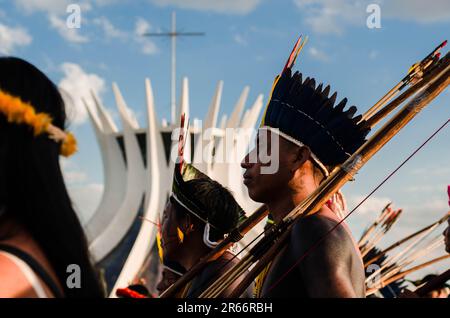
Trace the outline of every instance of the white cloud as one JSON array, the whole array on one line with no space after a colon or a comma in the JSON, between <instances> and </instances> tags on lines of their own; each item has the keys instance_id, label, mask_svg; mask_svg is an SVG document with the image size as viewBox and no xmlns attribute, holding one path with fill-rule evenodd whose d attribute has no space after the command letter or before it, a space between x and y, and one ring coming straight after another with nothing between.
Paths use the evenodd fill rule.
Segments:
<instances>
[{"instance_id":1,"label":"white cloud","mask_svg":"<svg viewBox=\"0 0 450 318\"><path fill-rule=\"evenodd\" d=\"M239 34L236 34L233 36L233 40L237 43L241 45L246 46L248 44L246 40L243 36Z\"/></svg>"},{"instance_id":2,"label":"white cloud","mask_svg":"<svg viewBox=\"0 0 450 318\"><path fill-rule=\"evenodd\" d=\"M155 54L158 52L158 48L154 42L148 37L143 36L143 34L148 32L151 30L151 26L149 22L144 19L140 17L136 20L135 27L135 33L134 38L135 42L141 45L141 51L143 54L150 55Z\"/></svg>"},{"instance_id":3,"label":"white cloud","mask_svg":"<svg viewBox=\"0 0 450 318\"><path fill-rule=\"evenodd\" d=\"M73 159L61 158L60 163L66 186L73 203L74 208L82 222L84 225L90 219L100 202L103 191L103 185L98 183L92 182L87 174L79 168L78 164Z\"/></svg>"},{"instance_id":4,"label":"white cloud","mask_svg":"<svg viewBox=\"0 0 450 318\"><path fill-rule=\"evenodd\" d=\"M52 14L48 16L48 17L51 27L57 31L61 36L62 37L69 42L74 43L85 43L89 41L89 37L81 35L79 32L82 28L69 28L66 23L66 20L56 15Z\"/></svg>"},{"instance_id":5,"label":"white cloud","mask_svg":"<svg viewBox=\"0 0 450 318\"><path fill-rule=\"evenodd\" d=\"M117 0L87 0L76 2L69 0L15 0L16 6L25 13L29 14L38 12L46 14L51 28L57 31L62 38L71 43L76 44L82 44L90 41L90 37L81 32L86 24L100 26L107 39L121 39L125 41L132 41L140 45L142 53L148 55L156 54L158 51L158 47L150 38L142 36L142 33L151 31L151 24L142 18L138 18L135 25L134 33L121 30L114 26L110 20L104 16L100 16L93 19L86 18L86 13L92 10L94 6L101 7L121 3ZM66 12L69 4L76 4L80 6L81 12L81 28L69 28L66 23L70 13Z\"/></svg>"},{"instance_id":6,"label":"white cloud","mask_svg":"<svg viewBox=\"0 0 450 318\"><path fill-rule=\"evenodd\" d=\"M420 0L398 0L394 1L384 1L381 6L381 15L390 18L395 18L400 20L411 21L422 23L427 23L450 22L450 1L446 0L434 0L431 2Z\"/></svg>"},{"instance_id":7,"label":"white cloud","mask_svg":"<svg viewBox=\"0 0 450 318\"><path fill-rule=\"evenodd\" d=\"M64 178L67 184L71 185L72 184L76 184L85 182L88 178L86 174L86 173L79 171L68 171L64 173Z\"/></svg>"},{"instance_id":8,"label":"white cloud","mask_svg":"<svg viewBox=\"0 0 450 318\"><path fill-rule=\"evenodd\" d=\"M419 175L423 177L436 176L446 176L446 175L450 176L450 167L446 166L434 167L429 166L431 167L425 167L414 169L411 174Z\"/></svg>"},{"instance_id":9,"label":"white cloud","mask_svg":"<svg viewBox=\"0 0 450 318\"><path fill-rule=\"evenodd\" d=\"M68 191L73 203L74 208L78 215L81 220L82 224L86 224L87 222L93 215L100 202L102 195L104 187L102 184L96 183L88 183L78 186L68 186Z\"/></svg>"},{"instance_id":10,"label":"white cloud","mask_svg":"<svg viewBox=\"0 0 450 318\"><path fill-rule=\"evenodd\" d=\"M426 214L430 215L432 213L445 213L445 211L448 211L448 203L444 198L436 197L430 197L428 201L423 202L420 204L405 206L405 209L407 209L414 212L418 212L419 214L418 215L422 216Z\"/></svg>"},{"instance_id":11,"label":"white cloud","mask_svg":"<svg viewBox=\"0 0 450 318\"><path fill-rule=\"evenodd\" d=\"M324 62L329 62L330 60L329 56L323 51L315 47L310 47L308 51L309 55L313 58L319 61Z\"/></svg>"},{"instance_id":12,"label":"white cloud","mask_svg":"<svg viewBox=\"0 0 450 318\"><path fill-rule=\"evenodd\" d=\"M50 14L58 14L58 15L66 13L66 10L69 5L74 4L79 5L83 13L92 10L93 6L102 7L115 4L124 3L124 0L76 0L78 1L70 0L13 0L18 8L27 14L38 12L42 12Z\"/></svg>"},{"instance_id":13,"label":"white cloud","mask_svg":"<svg viewBox=\"0 0 450 318\"><path fill-rule=\"evenodd\" d=\"M447 186L446 185L436 184L420 184L422 185L417 185L409 186L405 188L405 192L414 192L421 193L425 192L444 193L444 192L447 188Z\"/></svg>"},{"instance_id":14,"label":"white cloud","mask_svg":"<svg viewBox=\"0 0 450 318\"><path fill-rule=\"evenodd\" d=\"M143 45L141 51L143 54L150 55L156 54L158 51L158 49L155 43L149 40L144 39L142 40L138 40L137 42Z\"/></svg>"},{"instance_id":15,"label":"white cloud","mask_svg":"<svg viewBox=\"0 0 450 318\"><path fill-rule=\"evenodd\" d=\"M124 0L95 0L95 4L98 6L106 6L120 3L121 1L123 4Z\"/></svg>"},{"instance_id":16,"label":"white cloud","mask_svg":"<svg viewBox=\"0 0 450 318\"><path fill-rule=\"evenodd\" d=\"M148 21L147 21L144 19L139 17L136 21L135 26L135 33L139 35L141 35L145 33L150 31L151 27L151 26Z\"/></svg>"},{"instance_id":17,"label":"white cloud","mask_svg":"<svg viewBox=\"0 0 450 318\"><path fill-rule=\"evenodd\" d=\"M103 17L96 18L92 21L94 24L100 26L102 29L107 38L117 38L124 39L127 37L127 33L115 27L106 17L102 16Z\"/></svg>"},{"instance_id":18,"label":"white cloud","mask_svg":"<svg viewBox=\"0 0 450 318\"><path fill-rule=\"evenodd\" d=\"M286 37L286 33L279 29L275 29L271 27L261 26L252 25L251 27L250 25L249 31L254 33L272 37L276 37L280 38L282 37Z\"/></svg>"},{"instance_id":19,"label":"white cloud","mask_svg":"<svg viewBox=\"0 0 450 318\"><path fill-rule=\"evenodd\" d=\"M149 0L153 3L160 6L172 6L177 7L183 9L189 9L201 11L209 11L219 13L231 14L244 15L249 13L256 9L256 8L263 0L217 0L213 1L209 0Z\"/></svg>"},{"instance_id":20,"label":"white cloud","mask_svg":"<svg viewBox=\"0 0 450 318\"><path fill-rule=\"evenodd\" d=\"M263 56L259 55L258 54L255 58L256 61L259 62L263 62L265 59Z\"/></svg>"},{"instance_id":21,"label":"white cloud","mask_svg":"<svg viewBox=\"0 0 450 318\"><path fill-rule=\"evenodd\" d=\"M61 167L63 171L67 169L73 168L73 161L71 159L64 157L61 156L59 162Z\"/></svg>"},{"instance_id":22,"label":"white cloud","mask_svg":"<svg viewBox=\"0 0 450 318\"><path fill-rule=\"evenodd\" d=\"M131 122L134 126L136 129L140 127L138 120L139 117L141 117L139 113L137 113L132 109L128 107L126 109L125 107L125 112L126 112Z\"/></svg>"},{"instance_id":23,"label":"white cloud","mask_svg":"<svg viewBox=\"0 0 450 318\"><path fill-rule=\"evenodd\" d=\"M294 0L295 5L298 7L305 16L305 23L310 26L314 32L326 34L341 34L346 26L349 24L358 24L365 25L366 7L363 3L364 1L329 0Z\"/></svg>"},{"instance_id":24,"label":"white cloud","mask_svg":"<svg viewBox=\"0 0 450 318\"><path fill-rule=\"evenodd\" d=\"M356 26L366 27L366 21L369 14L365 11L369 4L375 3L380 5L381 13L381 22L384 19L391 19L409 21L420 23L450 22L450 1L446 0L437 0L432 2L431 6L429 2L421 0L398 0L394 1L376 0L356 0L352 1L342 0L294 0L294 3L300 10L305 17L305 23L310 26L313 31L317 33L328 34L342 34L348 26Z\"/></svg>"},{"instance_id":25,"label":"white cloud","mask_svg":"<svg viewBox=\"0 0 450 318\"><path fill-rule=\"evenodd\" d=\"M16 6L20 9L24 11L25 13L44 12L51 14L61 14L65 13L68 5L74 1L68 0L15 0Z\"/></svg>"},{"instance_id":26,"label":"white cloud","mask_svg":"<svg viewBox=\"0 0 450 318\"><path fill-rule=\"evenodd\" d=\"M0 23L0 53L5 54L11 54L17 47L21 47L29 45L32 41L32 37L27 30L21 27L10 27L6 25Z\"/></svg>"},{"instance_id":27,"label":"white cloud","mask_svg":"<svg viewBox=\"0 0 450 318\"><path fill-rule=\"evenodd\" d=\"M65 99L69 119L73 124L78 125L84 123L87 118L87 112L81 98L86 98L87 102L91 101L90 92L93 91L99 98L105 89L105 80L96 74L90 73L86 73L79 65L72 63L63 63L60 68L64 75L64 76L59 83L59 86L65 94L68 94L70 98Z\"/></svg>"},{"instance_id":28,"label":"white cloud","mask_svg":"<svg viewBox=\"0 0 450 318\"><path fill-rule=\"evenodd\" d=\"M370 196L354 213L362 214L366 214L370 213L372 215L378 215L385 206L390 202L393 201L387 197L382 197ZM357 195L353 196L349 196L347 199L347 203L349 212L357 206L365 197L364 195Z\"/></svg>"},{"instance_id":29,"label":"white cloud","mask_svg":"<svg viewBox=\"0 0 450 318\"><path fill-rule=\"evenodd\" d=\"M66 186L74 186L82 184L88 181L88 176L85 172L81 171L76 163L73 159L67 158L62 157L59 162L61 167L64 178L64 179Z\"/></svg>"},{"instance_id":30,"label":"white cloud","mask_svg":"<svg viewBox=\"0 0 450 318\"><path fill-rule=\"evenodd\" d=\"M371 50L373 51L370 51L368 56L370 60L371 59L372 60L377 58L379 54L380 53L376 50Z\"/></svg>"},{"instance_id":31,"label":"white cloud","mask_svg":"<svg viewBox=\"0 0 450 318\"><path fill-rule=\"evenodd\" d=\"M80 9L82 23L86 21L84 14L92 9L92 4L88 1L83 1L75 2L71 0L15 0L16 6L26 14L38 13L42 13L46 14L50 27L58 32L62 38L69 42L78 44L85 43L89 41L88 37L80 34L81 27L80 29L73 28L69 28L66 23L66 20L73 11L67 12L68 6L72 4L79 5Z\"/></svg>"}]
</instances>

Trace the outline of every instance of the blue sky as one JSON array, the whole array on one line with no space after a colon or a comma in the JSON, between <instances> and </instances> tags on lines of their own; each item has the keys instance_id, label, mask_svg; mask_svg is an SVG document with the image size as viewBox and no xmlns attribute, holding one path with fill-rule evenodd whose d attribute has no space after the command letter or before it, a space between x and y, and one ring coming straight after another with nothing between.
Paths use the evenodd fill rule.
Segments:
<instances>
[{"instance_id":1,"label":"blue sky","mask_svg":"<svg viewBox=\"0 0 450 318\"><path fill-rule=\"evenodd\" d=\"M450 1L435 0L432 5L425 1L407 0L388 1L274 0L211 1L203 0L86 0L82 1L50 0L0 0L0 54L18 56L28 60L46 72L54 82L71 91L75 104L71 114L71 128L79 138L80 152L64 164L67 180L75 202L86 220L95 208L101 194L103 178L98 146L84 110L79 105L79 98L94 88L108 109L116 113L111 84L117 82L128 104L144 126L144 78L149 77L152 81L159 118L170 118L170 40L140 37L139 32L169 31L171 11L176 10L178 30L206 32L206 36L180 39L177 43L178 55L177 84L179 88L182 75L189 78L191 114L203 118L219 80L224 80L221 114L229 113L245 85L250 85L249 105L261 92L266 97L273 78L282 68L286 58L299 34L307 34L310 38L296 65L303 73L327 83L338 92L338 98L347 98L363 112L404 76L409 66L429 53L437 44L450 37ZM357 237L364 227L389 200L406 211L386 241L386 244L436 219L448 210L446 187L450 182L450 131L449 126L438 135L348 220ZM343 188L351 208L443 123L450 115L450 94L448 90L440 96L363 168L356 180ZM80 4L82 17L80 29L69 30L65 26L66 8L69 3ZM381 29L368 29L366 8L369 3L379 3L381 10Z\"/></svg>"}]
</instances>

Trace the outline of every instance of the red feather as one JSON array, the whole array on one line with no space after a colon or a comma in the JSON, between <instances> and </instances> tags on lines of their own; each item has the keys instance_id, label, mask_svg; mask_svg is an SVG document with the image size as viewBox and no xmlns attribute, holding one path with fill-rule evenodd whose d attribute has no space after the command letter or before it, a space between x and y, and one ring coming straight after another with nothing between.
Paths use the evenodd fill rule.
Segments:
<instances>
[{"instance_id":1,"label":"red feather","mask_svg":"<svg viewBox=\"0 0 450 318\"><path fill-rule=\"evenodd\" d=\"M288 68L292 68L292 67L295 62L296 57L297 55L297 51L301 41L302 37L303 36L300 36L297 41L286 63L282 73Z\"/></svg>"}]
</instances>

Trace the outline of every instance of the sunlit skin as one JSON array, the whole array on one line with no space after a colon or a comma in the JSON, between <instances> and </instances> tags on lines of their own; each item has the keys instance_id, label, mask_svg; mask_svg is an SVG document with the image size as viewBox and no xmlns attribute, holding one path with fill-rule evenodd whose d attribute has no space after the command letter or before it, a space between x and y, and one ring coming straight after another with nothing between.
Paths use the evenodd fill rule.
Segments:
<instances>
[{"instance_id":1,"label":"sunlit skin","mask_svg":"<svg viewBox=\"0 0 450 318\"><path fill-rule=\"evenodd\" d=\"M0 268L2 269L0 272L0 298L35 298L38 296L23 272L9 257L1 253L0 254ZM9 245L20 249L30 255L40 263L62 290L62 287L60 286L56 275L42 250L28 232L19 224L11 220L3 220L3 222L0 226L0 233L8 233L12 227L14 228L13 235L7 237L7 238L0 240L0 244ZM48 297L53 297L52 293L40 278L38 278Z\"/></svg>"},{"instance_id":2,"label":"sunlit skin","mask_svg":"<svg viewBox=\"0 0 450 318\"><path fill-rule=\"evenodd\" d=\"M0 236L1 234L0 244L10 245L19 249L27 253L37 260L50 275L59 286L59 281L53 269L44 253L38 244L21 224L9 218L2 218L0 224ZM37 295L30 283L19 267L7 256L0 253L0 284L0 298L35 298ZM5 154L5 147L0 147L0 207L4 199L5 189L7 188L5 175L5 170L7 165L3 162L7 156ZM48 297L53 297L52 293L45 284L41 281L41 283ZM4 235L11 232L11 235Z\"/></svg>"},{"instance_id":3,"label":"sunlit skin","mask_svg":"<svg viewBox=\"0 0 450 318\"><path fill-rule=\"evenodd\" d=\"M329 234L327 234L338 222L337 216L328 207L324 206L316 213L300 221L295 224L291 233L290 243L275 257L263 285L261 297L365 297L365 278L363 266L360 255L345 224L339 226ZM264 165L259 160L254 163L248 162L249 154L244 158L241 164L244 171L244 183L248 189L249 195L253 200L266 204L276 223L280 222L291 210L311 194L319 185L323 177L310 159L310 150L306 147L300 147L282 138L279 138L279 170L273 174L261 174L261 169ZM271 154L271 139L270 134L266 142L257 140L258 148L251 151L266 151ZM309 249L326 235L325 239L313 249ZM301 257L302 261L297 263Z\"/></svg>"},{"instance_id":4,"label":"sunlit skin","mask_svg":"<svg viewBox=\"0 0 450 318\"><path fill-rule=\"evenodd\" d=\"M164 269L162 273L162 277L160 281L157 285L156 288L160 294L177 281L180 276L171 271L167 269Z\"/></svg>"},{"instance_id":5,"label":"sunlit skin","mask_svg":"<svg viewBox=\"0 0 450 318\"><path fill-rule=\"evenodd\" d=\"M178 263L188 270L204 255L210 250L203 242L203 231L196 230L200 223L194 221L194 218L186 215L178 219L174 204L169 201L167 204L163 214L161 225L162 245L164 257ZM181 243L177 234L177 226L184 234L184 239Z\"/></svg>"},{"instance_id":6,"label":"sunlit skin","mask_svg":"<svg viewBox=\"0 0 450 318\"><path fill-rule=\"evenodd\" d=\"M268 131L268 137L263 139L257 138L257 145L244 159L240 165L246 170L243 175L244 183L248 189L249 195L253 200L267 204L271 213L274 217L275 222L279 222L287 213L317 188L320 182L321 177L314 174L313 169L313 163L308 159L310 154L309 148L304 147L300 148L288 141L282 138L278 138L279 146L279 153L278 157L279 163L278 171L274 174L261 174L261 167L270 165L270 163L262 163L259 161L252 163L248 162L248 157L252 158L255 153L266 153L270 156L272 155L271 148L272 133ZM263 141L267 139L268 143Z\"/></svg>"},{"instance_id":7,"label":"sunlit skin","mask_svg":"<svg viewBox=\"0 0 450 318\"><path fill-rule=\"evenodd\" d=\"M203 227L200 221L189 215L180 216L179 212L177 216L175 205L169 201L164 211L161 226L162 246L164 258L176 262L188 270L198 263L201 258L212 250L203 243ZM235 259L231 260L234 255L226 251L213 262L210 262L192 281L189 293L196 293L202 290L214 277L218 277L226 272L232 266L238 261ZM158 285L158 290L160 293L177 280L176 276L166 270L161 281ZM228 297L240 281L236 280L237 281L221 294L221 297ZM177 226L184 234L183 242L181 242L177 234Z\"/></svg>"}]
</instances>

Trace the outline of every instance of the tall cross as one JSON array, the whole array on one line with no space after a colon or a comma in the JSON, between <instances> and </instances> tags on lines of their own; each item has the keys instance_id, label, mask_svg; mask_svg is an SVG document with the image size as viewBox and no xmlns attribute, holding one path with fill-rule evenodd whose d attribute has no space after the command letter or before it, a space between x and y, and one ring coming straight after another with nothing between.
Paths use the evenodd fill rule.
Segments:
<instances>
[{"instance_id":1,"label":"tall cross","mask_svg":"<svg viewBox=\"0 0 450 318\"><path fill-rule=\"evenodd\" d=\"M202 32L180 32L176 30L176 13L172 11L172 28L171 32L167 32L145 33L142 35L147 36L166 36L171 38L171 123L174 124L176 123L176 89L176 38L182 36L201 36L205 34Z\"/></svg>"}]
</instances>

